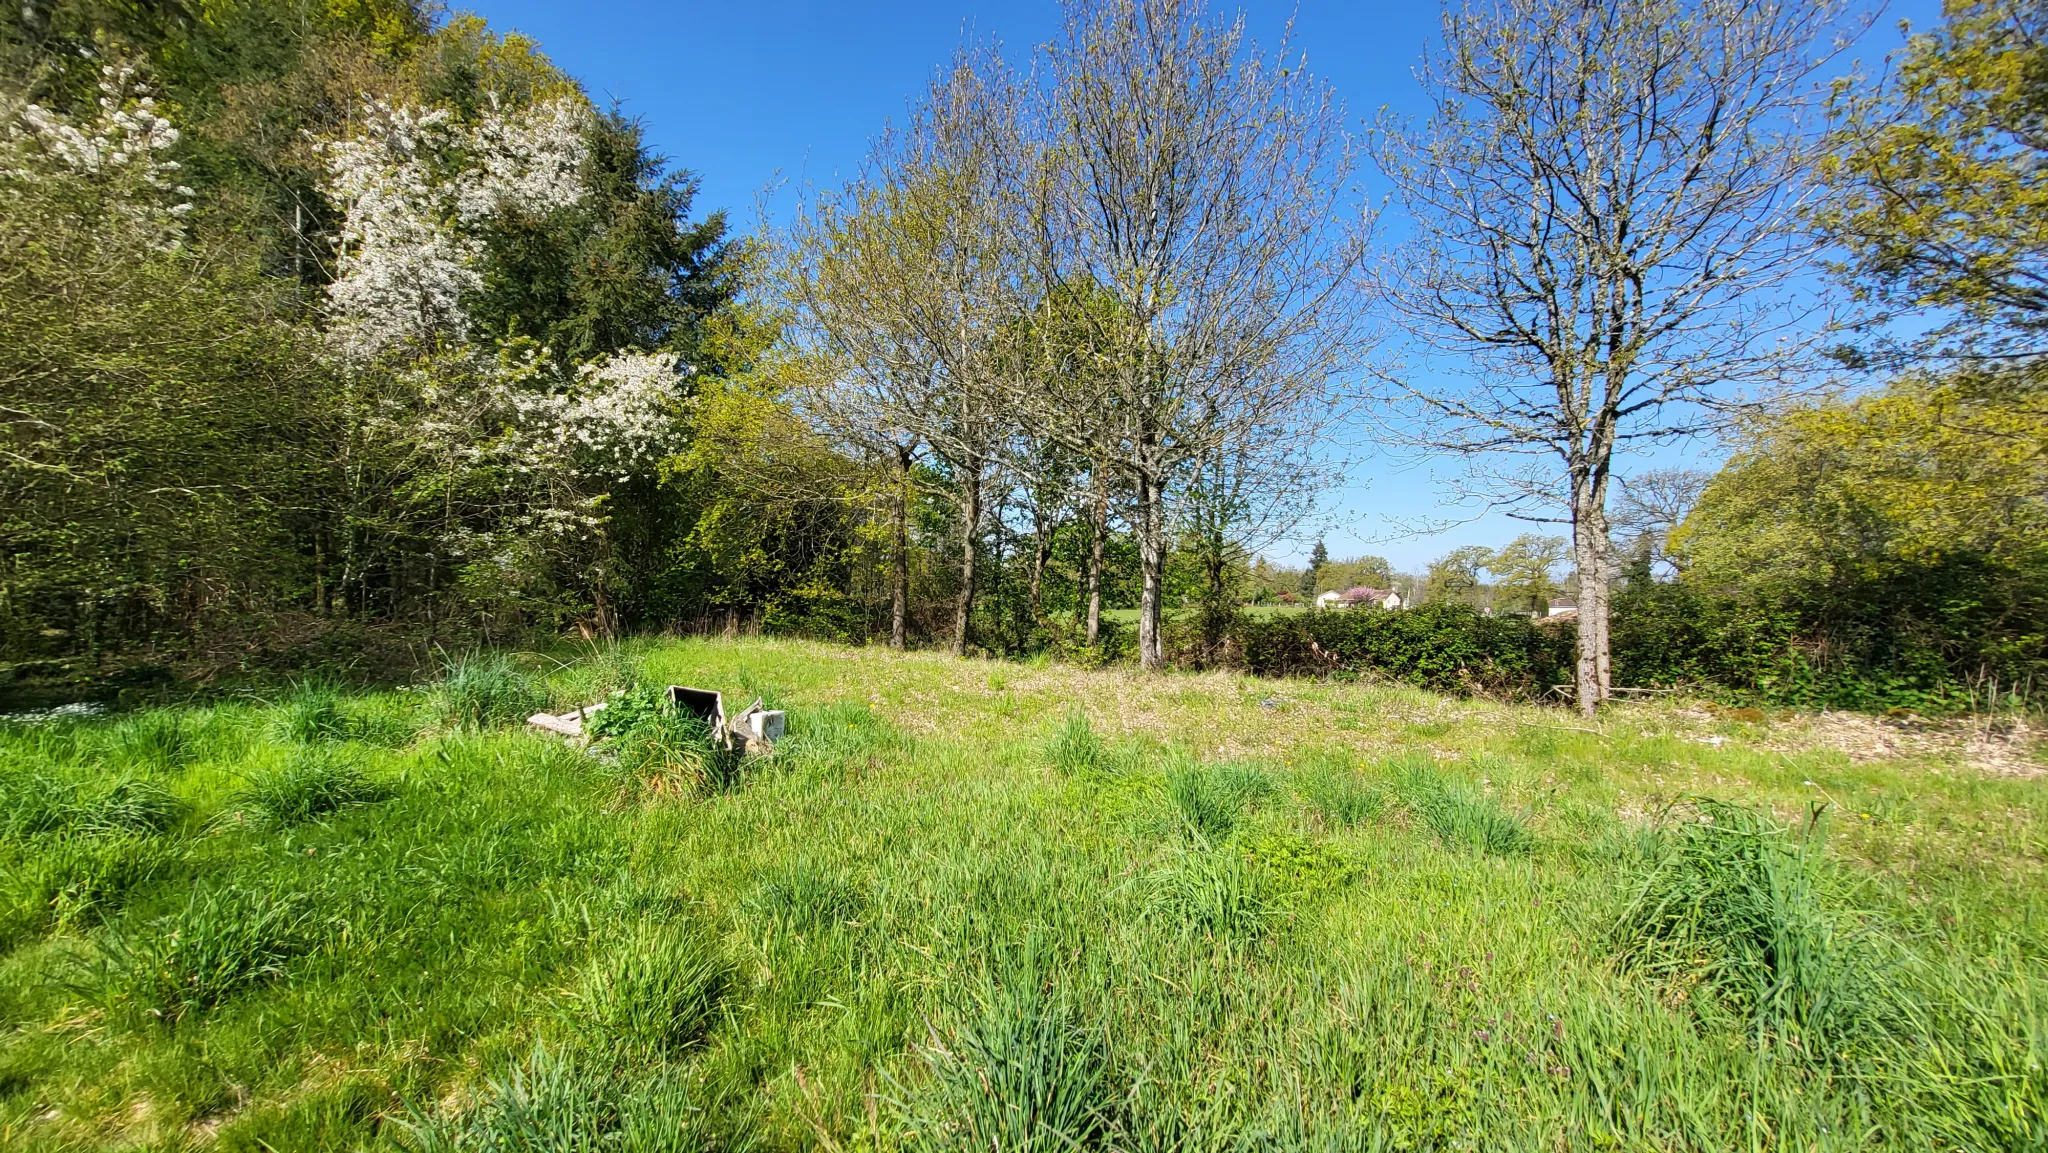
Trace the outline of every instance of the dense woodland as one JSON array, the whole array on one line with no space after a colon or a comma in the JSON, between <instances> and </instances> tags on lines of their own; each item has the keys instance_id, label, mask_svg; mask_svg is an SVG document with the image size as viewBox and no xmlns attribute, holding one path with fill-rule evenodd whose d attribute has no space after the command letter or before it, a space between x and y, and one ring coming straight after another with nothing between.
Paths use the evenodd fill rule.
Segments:
<instances>
[{"instance_id":1,"label":"dense woodland","mask_svg":"<svg viewBox=\"0 0 2048 1153\"><path fill-rule=\"evenodd\" d=\"M1170 0L1071 3L1063 38L1029 61L968 44L844 187L807 190L793 222L743 237L628 115L598 105L532 43L405 0L52 1L0 14L0 484L0 640L13 690L103 693L306 671L381 678L475 645L666 630L750 630L973 652L1333 673L1379 668L1436 685L1535 694L1573 678L1588 709L1614 686L1691 685L1759 701L1930 710L2040 701L2048 661L2048 13L2031 3L1957 0L1882 71L1838 82L1832 37L1864 17L1840 5L1522 1L1449 12L1426 124L1362 123L1310 74L1251 43L1231 17ZM1498 549L1460 549L1416 575L1369 557L1281 567L1261 555L1318 531L1338 440L1466 454L1500 482L1480 498L1556 522ZM1400 588L1417 607L1377 618L1247 611L1357 584ZM1627 471L1632 447L1712 436L1734 450L1719 472ZM1393 352L1408 341L1473 364L1469 389L1424 395ZM1431 172L1528 190L1504 220ZM1385 186L1410 223L1392 245L1352 189ZM1570 626L1516 618L1566 594L1581 604ZM1594 162L1601 140L1634 142L1630 163ZM1627 217L1631 195L1676 207Z\"/></svg>"}]
</instances>

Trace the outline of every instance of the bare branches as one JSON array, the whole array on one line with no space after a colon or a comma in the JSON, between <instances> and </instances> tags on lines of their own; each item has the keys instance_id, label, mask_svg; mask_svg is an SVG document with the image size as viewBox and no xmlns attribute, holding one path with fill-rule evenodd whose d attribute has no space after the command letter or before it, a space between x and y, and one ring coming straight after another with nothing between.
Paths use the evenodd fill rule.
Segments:
<instances>
[{"instance_id":1,"label":"bare branches","mask_svg":"<svg viewBox=\"0 0 2048 1153\"><path fill-rule=\"evenodd\" d=\"M1041 359L1086 358L1085 370L1060 374L1058 390L1031 389L1017 397L1037 424L1119 475L1131 489L1144 579L1140 624L1140 662L1149 669L1164 663L1159 626L1165 541L1172 499L1204 465L1228 459L1241 479L1275 475L1331 412L1327 384L1357 349L1356 279L1366 230L1347 206L1355 155L1340 106L1325 86L1283 58L1267 60L1246 40L1242 23L1210 19L1195 0L1107 0L1069 5L1064 37L1046 53L1038 130L1046 134L1030 201L1040 213L1040 275L1054 320L1040 329L1064 342Z\"/></svg>"},{"instance_id":2,"label":"bare branches","mask_svg":"<svg viewBox=\"0 0 2048 1153\"><path fill-rule=\"evenodd\" d=\"M1377 285L1441 379L1424 382L1389 376L1383 397L1413 422L1399 431L1430 450L1532 456L1531 469L1503 469L1495 497L1513 507L1531 502L1569 510L1581 583L1581 704L1588 709L1605 696L1605 592L1609 566L1607 492L1615 451L1713 428L1744 388L1787 386L1802 367L1796 355L1820 325L1814 302L1794 281L1810 269L1817 243L1801 222L1823 136L1815 127L1826 100L1815 76L1841 42L1843 3L1778 0L1638 0L1593 4L1559 0L1498 0L1445 11L1443 51L1425 66L1433 112L1418 131L1382 119L1375 156L1413 221L1412 237L1378 268Z\"/></svg>"}]
</instances>

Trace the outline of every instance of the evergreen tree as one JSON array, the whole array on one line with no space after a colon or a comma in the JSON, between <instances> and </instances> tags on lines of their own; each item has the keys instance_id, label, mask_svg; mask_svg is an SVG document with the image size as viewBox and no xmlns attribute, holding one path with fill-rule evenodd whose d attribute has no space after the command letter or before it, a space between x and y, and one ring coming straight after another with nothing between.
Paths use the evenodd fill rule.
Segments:
<instances>
[{"instance_id":1,"label":"evergreen tree","mask_svg":"<svg viewBox=\"0 0 2048 1153\"><path fill-rule=\"evenodd\" d=\"M1329 555L1324 541L1319 537L1314 544L1308 564L1302 575L1300 593L1304 600L1311 600L1315 597L1321 571L1328 562Z\"/></svg>"}]
</instances>

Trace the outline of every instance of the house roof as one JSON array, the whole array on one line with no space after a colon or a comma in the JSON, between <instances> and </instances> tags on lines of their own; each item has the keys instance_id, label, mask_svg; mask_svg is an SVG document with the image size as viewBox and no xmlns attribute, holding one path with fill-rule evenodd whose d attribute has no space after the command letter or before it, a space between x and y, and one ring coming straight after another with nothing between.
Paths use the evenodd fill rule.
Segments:
<instances>
[{"instance_id":1,"label":"house roof","mask_svg":"<svg viewBox=\"0 0 2048 1153\"><path fill-rule=\"evenodd\" d=\"M1393 595L1392 591L1365 587L1357 587L1343 591L1342 599L1354 603L1366 601L1379 601Z\"/></svg>"}]
</instances>

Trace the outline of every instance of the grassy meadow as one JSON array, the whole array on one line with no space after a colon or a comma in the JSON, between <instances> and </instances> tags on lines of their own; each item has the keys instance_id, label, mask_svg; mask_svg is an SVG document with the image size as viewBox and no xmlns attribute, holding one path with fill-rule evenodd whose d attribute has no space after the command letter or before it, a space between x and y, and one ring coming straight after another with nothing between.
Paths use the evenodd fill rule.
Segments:
<instances>
[{"instance_id":1,"label":"grassy meadow","mask_svg":"<svg viewBox=\"0 0 2048 1153\"><path fill-rule=\"evenodd\" d=\"M205 705L0 726L0 1150L830 1150L2041 1150L2048 1137L2048 764L1978 733L1913 739L1859 718L1772 716L1667 702L1621 705L1595 725L1559 711L1440 697L1404 688L977 662L776 640L643 642L575 660L474 658L437 685L358 695L313 682ZM584 702L634 682L695 684L790 710L791 734L773 756L712 774L685 752L625 748L599 758L517 724L534 707Z\"/></svg>"}]
</instances>

